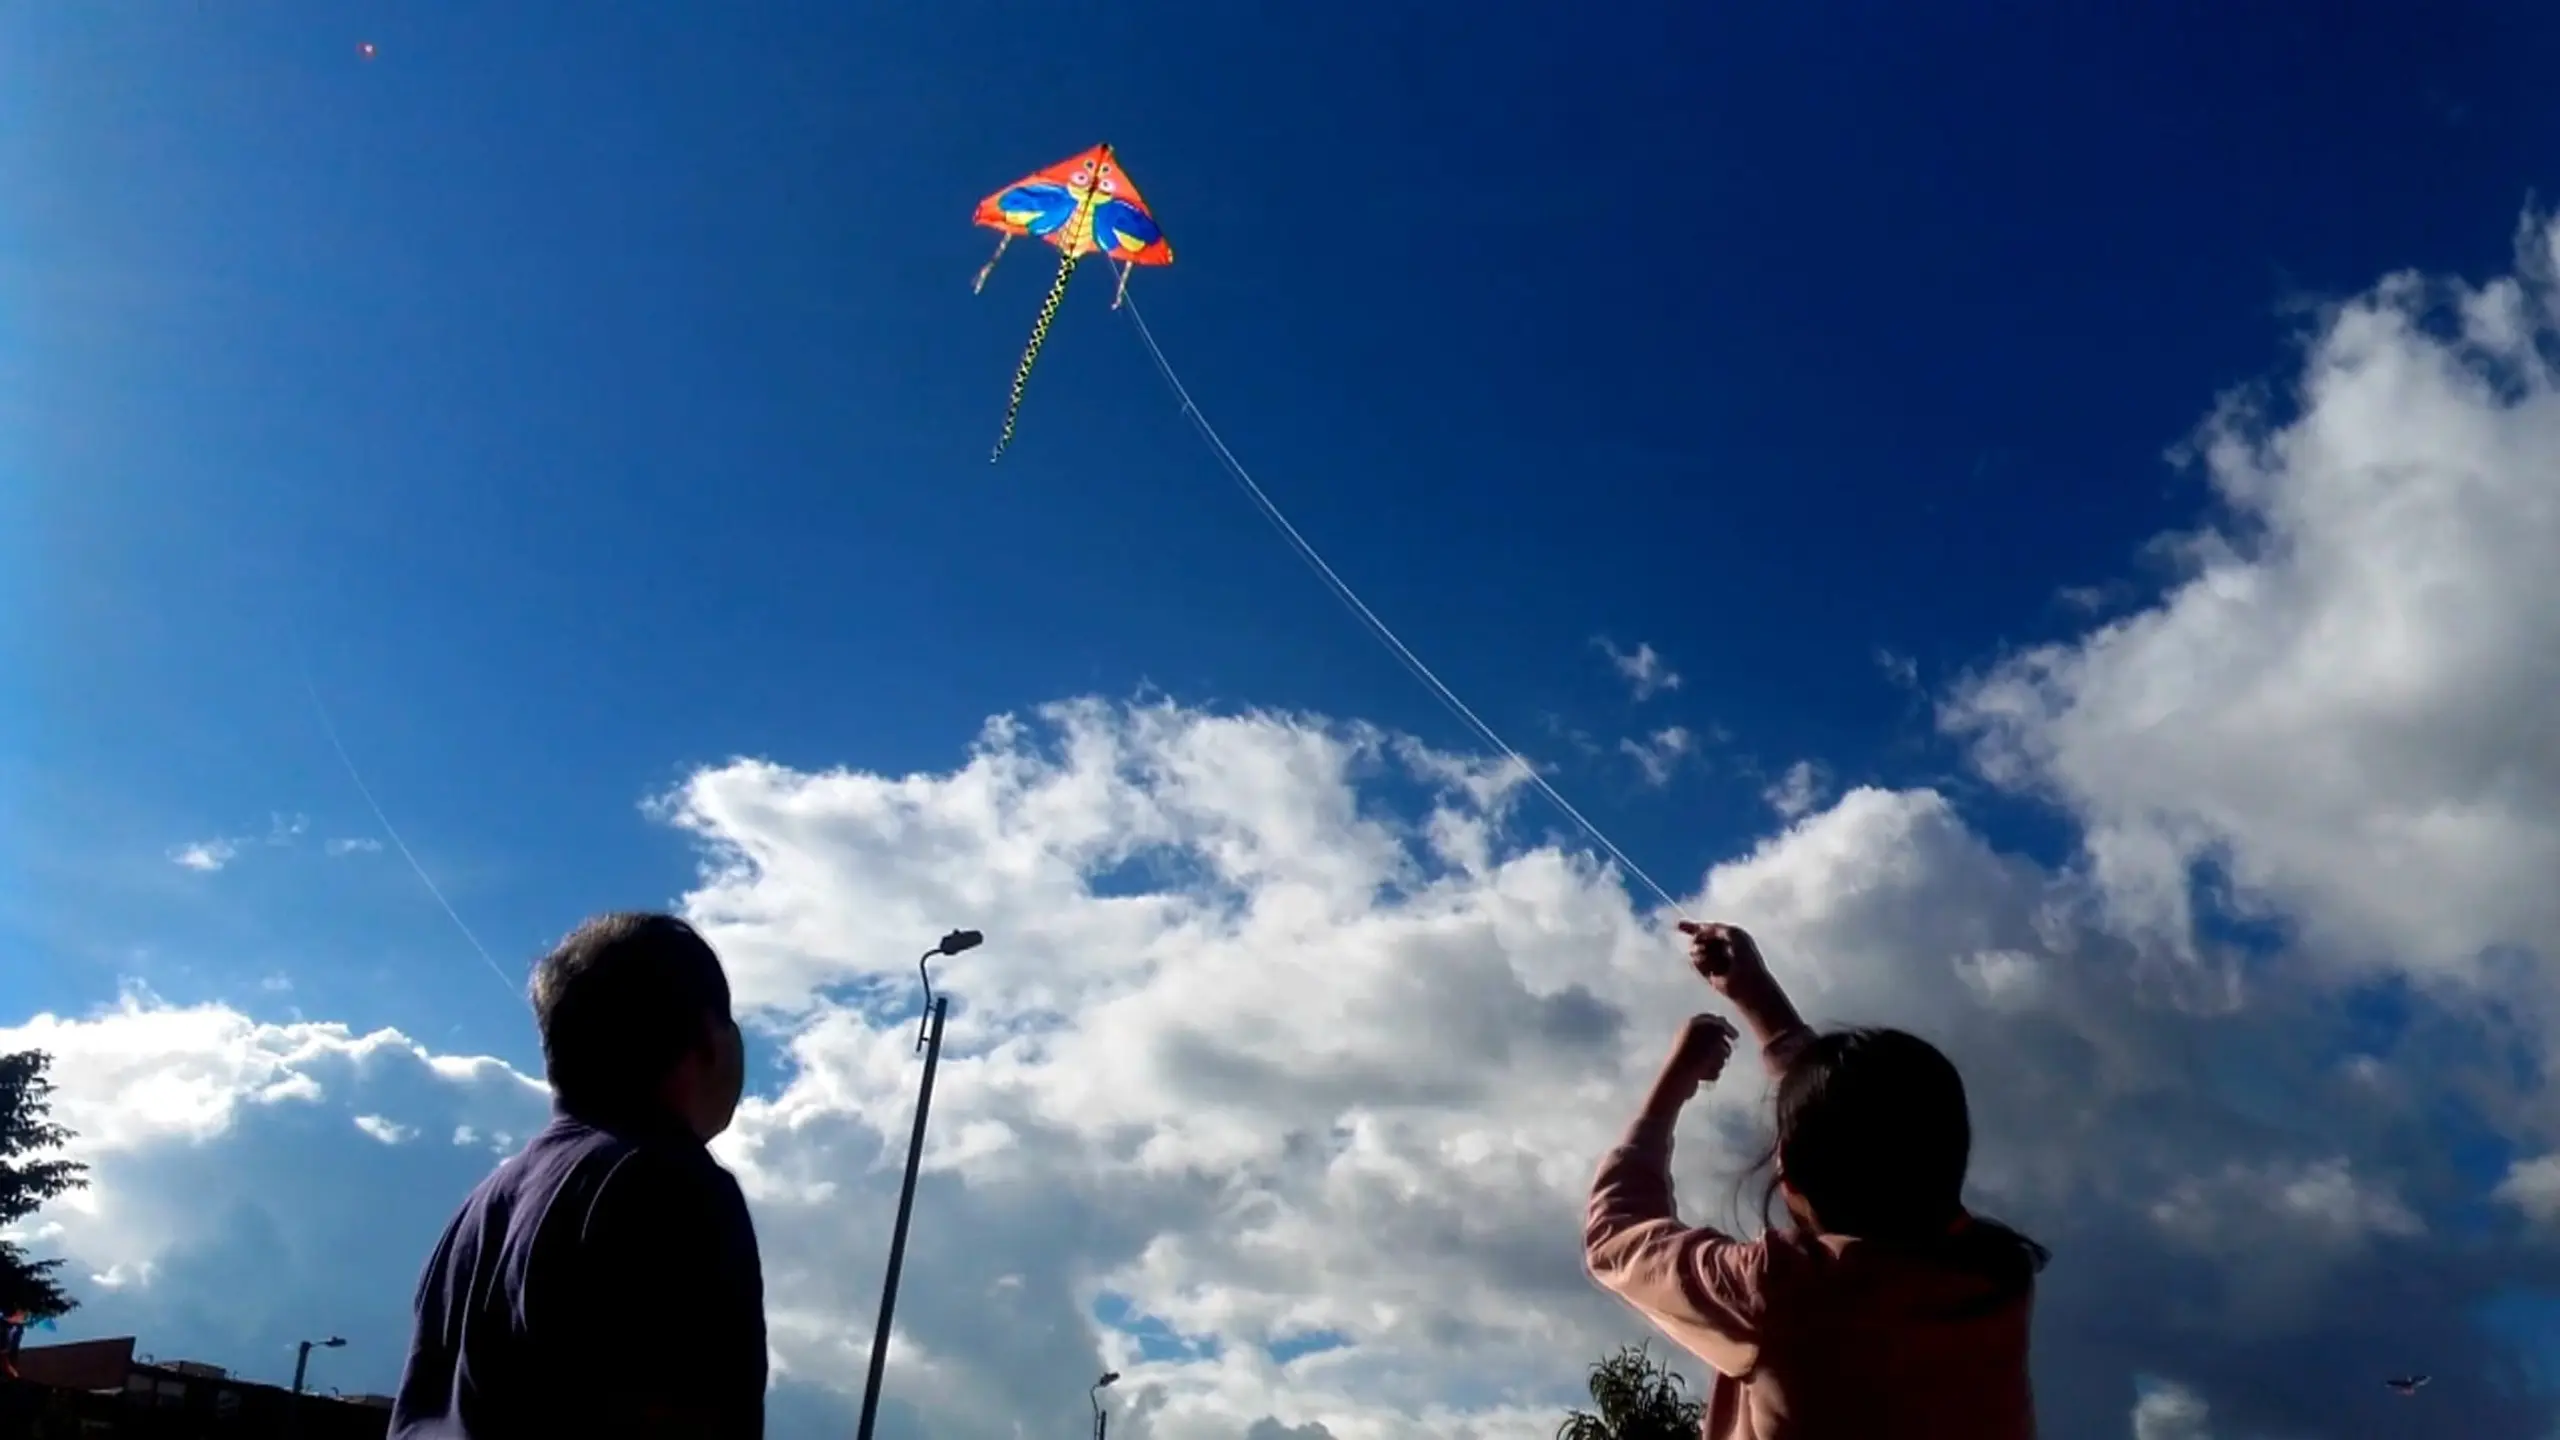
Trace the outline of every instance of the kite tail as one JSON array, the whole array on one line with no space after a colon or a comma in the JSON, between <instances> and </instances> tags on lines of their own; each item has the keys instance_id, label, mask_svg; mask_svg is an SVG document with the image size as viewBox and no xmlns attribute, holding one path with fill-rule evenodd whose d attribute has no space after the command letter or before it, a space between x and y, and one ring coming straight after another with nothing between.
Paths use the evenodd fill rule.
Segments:
<instances>
[{"instance_id":1,"label":"kite tail","mask_svg":"<svg viewBox=\"0 0 2560 1440\"><path fill-rule=\"evenodd\" d=\"M1118 311L1124 302L1130 277L1134 270L1134 263L1123 263L1120 267L1114 299L1111 308Z\"/></svg>"},{"instance_id":2,"label":"kite tail","mask_svg":"<svg viewBox=\"0 0 2560 1440\"><path fill-rule=\"evenodd\" d=\"M973 293L981 292L983 286L1008 246L1012 237L1009 232L1000 235L998 246L988 262L977 272L973 285Z\"/></svg>"},{"instance_id":3,"label":"kite tail","mask_svg":"<svg viewBox=\"0 0 2560 1440\"><path fill-rule=\"evenodd\" d=\"M991 464L999 460L1013 437L1017 415L1027 386L1027 380L1064 296L1078 257L1071 254L1062 257L1061 265L1041 307L1015 374L1000 437L990 457Z\"/></svg>"}]
</instances>

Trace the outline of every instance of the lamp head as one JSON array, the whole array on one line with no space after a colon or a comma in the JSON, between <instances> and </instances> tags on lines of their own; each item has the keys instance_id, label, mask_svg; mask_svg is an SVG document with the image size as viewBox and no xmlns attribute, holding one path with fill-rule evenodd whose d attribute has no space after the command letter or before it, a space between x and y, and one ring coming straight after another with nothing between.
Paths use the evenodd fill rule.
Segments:
<instances>
[{"instance_id":1,"label":"lamp head","mask_svg":"<svg viewBox=\"0 0 2560 1440\"><path fill-rule=\"evenodd\" d=\"M983 944L983 935L979 931L962 929L951 932L941 939L935 953L946 957L953 956Z\"/></svg>"}]
</instances>

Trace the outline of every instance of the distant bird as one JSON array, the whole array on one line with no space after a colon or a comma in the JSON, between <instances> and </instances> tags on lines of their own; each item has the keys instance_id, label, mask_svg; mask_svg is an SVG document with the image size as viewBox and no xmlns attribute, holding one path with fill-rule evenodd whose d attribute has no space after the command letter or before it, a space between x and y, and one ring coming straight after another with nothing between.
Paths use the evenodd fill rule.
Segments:
<instances>
[{"instance_id":1,"label":"distant bird","mask_svg":"<svg viewBox=\"0 0 2560 1440\"><path fill-rule=\"evenodd\" d=\"M2429 1383L2430 1376L2423 1374L2389 1379L2385 1382L2392 1390L2404 1396L2412 1396L2422 1387Z\"/></svg>"}]
</instances>

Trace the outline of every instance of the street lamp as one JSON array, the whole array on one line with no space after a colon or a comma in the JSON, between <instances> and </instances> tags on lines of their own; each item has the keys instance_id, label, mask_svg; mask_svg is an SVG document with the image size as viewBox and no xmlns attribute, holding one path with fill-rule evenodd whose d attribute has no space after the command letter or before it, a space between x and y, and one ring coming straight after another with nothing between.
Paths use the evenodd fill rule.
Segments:
<instances>
[{"instance_id":1,"label":"street lamp","mask_svg":"<svg viewBox=\"0 0 2560 1440\"><path fill-rule=\"evenodd\" d=\"M297 1361L288 1406L288 1432L298 1438L301 1428L300 1402L304 1391L309 1359L313 1348L343 1348L348 1342L342 1337L333 1335L323 1340L304 1339L298 1342Z\"/></svg>"},{"instance_id":2,"label":"street lamp","mask_svg":"<svg viewBox=\"0 0 2560 1440\"><path fill-rule=\"evenodd\" d=\"M1103 1373L1089 1390L1089 1401L1093 1409L1093 1440L1103 1440L1106 1434L1108 1413L1099 1404L1099 1392L1113 1384L1121 1378L1119 1372L1109 1371Z\"/></svg>"},{"instance_id":3,"label":"street lamp","mask_svg":"<svg viewBox=\"0 0 2560 1440\"><path fill-rule=\"evenodd\" d=\"M918 1044L926 1057L887 1264L857 1433L858 1440L872 1440L888 1344L946 1014L947 997L933 994L928 965L933 958L955 956L983 943L983 934L974 930L954 930L919 958L919 972L927 1005Z\"/></svg>"},{"instance_id":4,"label":"street lamp","mask_svg":"<svg viewBox=\"0 0 2560 1440\"><path fill-rule=\"evenodd\" d=\"M296 1368L292 1385L292 1392L298 1397L304 1390L310 1354L314 1348L343 1348L348 1342L342 1337L333 1336L317 1341L306 1339L299 1342Z\"/></svg>"}]
</instances>

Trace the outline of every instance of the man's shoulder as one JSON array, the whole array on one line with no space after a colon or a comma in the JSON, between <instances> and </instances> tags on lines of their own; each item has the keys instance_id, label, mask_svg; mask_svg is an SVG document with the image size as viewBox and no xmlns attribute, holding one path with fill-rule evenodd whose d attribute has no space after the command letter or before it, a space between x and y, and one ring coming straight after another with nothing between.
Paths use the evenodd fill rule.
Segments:
<instances>
[{"instance_id":1,"label":"man's shoulder","mask_svg":"<svg viewBox=\"0 0 2560 1440\"><path fill-rule=\"evenodd\" d=\"M556 1118L515 1153L501 1161L475 1188L470 1203L473 1208L515 1205L540 1198L574 1183L579 1177L598 1177L614 1169L631 1144L608 1132L564 1118Z\"/></svg>"},{"instance_id":2,"label":"man's shoulder","mask_svg":"<svg viewBox=\"0 0 2560 1440\"><path fill-rule=\"evenodd\" d=\"M712 1224L725 1227L746 1221L744 1193L733 1175L716 1161L701 1143L682 1138L609 1134L600 1131L565 1146L561 1158L564 1174L573 1172L580 1178L575 1187L590 1194L592 1214L607 1227Z\"/></svg>"}]
</instances>

